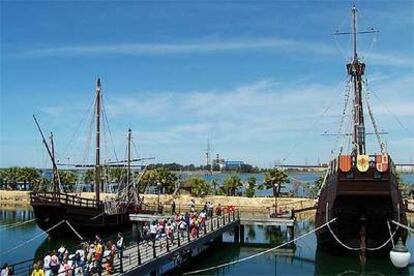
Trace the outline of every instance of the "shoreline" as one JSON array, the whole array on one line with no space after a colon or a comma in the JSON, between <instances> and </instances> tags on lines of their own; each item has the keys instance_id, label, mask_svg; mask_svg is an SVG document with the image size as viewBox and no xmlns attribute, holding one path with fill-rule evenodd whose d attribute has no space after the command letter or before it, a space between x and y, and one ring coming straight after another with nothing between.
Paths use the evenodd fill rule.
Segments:
<instances>
[{"instance_id":1,"label":"shoreline","mask_svg":"<svg viewBox=\"0 0 414 276\"><path fill-rule=\"evenodd\" d=\"M160 195L159 198L160 204L163 205L165 210L169 212L171 203L173 199L176 201L176 209L179 211L184 211L188 210L189 200L194 199L197 208L202 208L205 202L212 202L216 207L219 203L223 206L233 205L239 208L241 213L258 214L269 214L274 207L276 200L277 202L277 207L283 210L292 209L298 209L310 207L314 205L314 199L309 198L291 197L280 197L276 199L272 197L251 197L253 198L236 196L215 196L195 197L188 195L179 195L175 196L171 195ZM30 207L30 198L29 191L0 191L0 205L3 206ZM155 206L158 204L158 195L154 194L143 194L144 200L144 205ZM102 193L101 198L105 200L109 200L115 196L115 194ZM90 198L94 198L95 193L91 192L86 192L81 194L82 197Z\"/></svg>"}]
</instances>

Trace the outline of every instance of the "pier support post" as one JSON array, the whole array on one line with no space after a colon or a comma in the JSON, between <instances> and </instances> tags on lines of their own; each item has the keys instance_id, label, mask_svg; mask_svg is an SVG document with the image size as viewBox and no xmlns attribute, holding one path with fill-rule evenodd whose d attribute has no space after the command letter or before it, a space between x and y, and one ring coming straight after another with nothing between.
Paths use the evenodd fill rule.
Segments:
<instances>
[{"instance_id":1,"label":"pier support post","mask_svg":"<svg viewBox=\"0 0 414 276\"><path fill-rule=\"evenodd\" d=\"M294 226L287 226L288 233L289 239L289 241L292 241L294 238Z\"/></svg>"},{"instance_id":2,"label":"pier support post","mask_svg":"<svg viewBox=\"0 0 414 276\"><path fill-rule=\"evenodd\" d=\"M155 239L153 242L153 258L156 258L156 252Z\"/></svg>"},{"instance_id":3,"label":"pier support post","mask_svg":"<svg viewBox=\"0 0 414 276\"><path fill-rule=\"evenodd\" d=\"M236 226L234 229L234 243L239 243L240 241L240 226Z\"/></svg>"},{"instance_id":4,"label":"pier support post","mask_svg":"<svg viewBox=\"0 0 414 276\"><path fill-rule=\"evenodd\" d=\"M240 243L243 244L244 244L244 238L245 226L241 224L240 225L239 227L240 231L239 235L240 237Z\"/></svg>"}]
</instances>

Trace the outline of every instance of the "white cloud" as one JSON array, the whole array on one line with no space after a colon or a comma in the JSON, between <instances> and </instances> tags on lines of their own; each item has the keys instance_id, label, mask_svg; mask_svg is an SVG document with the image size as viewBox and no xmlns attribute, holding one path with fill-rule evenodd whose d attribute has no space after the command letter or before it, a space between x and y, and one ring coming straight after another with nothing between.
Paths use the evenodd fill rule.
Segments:
<instances>
[{"instance_id":1,"label":"white cloud","mask_svg":"<svg viewBox=\"0 0 414 276\"><path fill-rule=\"evenodd\" d=\"M128 43L106 44L96 44L64 46L44 47L33 48L14 53L17 57L32 58L71 56L110 55L160 55L183 54L207 54L219 52L256 51L258 50L277 51L282 54L293 53L315 54L319 56L338 56L338 51L333 45L312 41L299 40L276 37L266 37L262 38L248 38L228 40L212 41L203 41L176 43ZM393 53L370 53L367 58L371 64L375 64L393 66L412 67L414 55L404 56Z\"/></svg>"}]
</instances>

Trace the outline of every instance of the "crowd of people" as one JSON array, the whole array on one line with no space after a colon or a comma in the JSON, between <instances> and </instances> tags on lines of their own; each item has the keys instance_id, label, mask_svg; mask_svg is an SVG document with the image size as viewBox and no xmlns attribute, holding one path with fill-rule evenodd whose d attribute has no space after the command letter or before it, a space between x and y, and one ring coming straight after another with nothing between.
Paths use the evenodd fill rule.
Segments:
<instances>
[{"instance_id":1,"label":"crowd of people","mask_svg":"<svg viewBox=\"0 0 414 276\"><path fill-rule=\"evenodd\" d=\"M118 238L116 244L112 241L103 242L103 240L97 234L94 242L84 242L71 254L62 243L61 247L56 252L55 250L46 253L45 257L34 264L31 276L49 276L53 275L64 276L83 276L95 274L101 275L105 271L109 274L114 273L114 259L117 255L122 260L122 254L124 247L124 239L121 233L118 233ZM122 273L122 261L120 263L120 269Z\"/></svg>"},{"instance_id":2,"label":"crowd of people","mask_svg":"<svg viewBox=\"0 0 414 276\"><path fill-rule=\"evenodd\" d=\"M215 208L213 203L209 202L205 203L201 211L196 211L194 199L188 203L189 211L187 212L177 212L175 201L172 201L171 206L171 215L169 218L156 220L149 222L145 222L143 226L142 237L143 241L148 245L162 238L166 238L170 241L172 245L175 243L174 237L176 237L177 232L183 239L187 233L192 238L198 237L200 231L205 229L206 225L206 220L214 215L214 211L217 216L221 215L223 211L223 208L220 204Z\"/></svg>"},{"instance_id":3,"label":"crowd of people","mask_svg":"<svg viewBox=\"0 0 414 276\"><path fill-rule=\"evenodd\" d=\"M63 276L83 276L96 274L101 275L102 273L111 274L114 272L114 259L119 257L119 271L123 273L123 262L124 238L122 233L118 233L117 242L110 241L104 242L97 234L94 241L82 242L72 253L62 244L59 249L47 252L43 258L34 263L31 276L50 276L54 275ZM138 239L148 246L152 246L157 240L164 239L168 240L172 246L176 243L175 239L179 236L183 239L190 237L193 239L199 236L200 231L206 230L206 221L214 215L221 216L225 209L231 210L232 206L224 207L220 204L215 207L213 203L209 202L205 203L201 211L196 211L195 200L191 200L188 205L189 212L176 212L175 200L171 203L171 215L167 218L144 223ZM13 268L5 264L1 270L1 276L6 276L13 275ZM159 246L163 247L160 242Z\"/></svg>"}]
</instances>

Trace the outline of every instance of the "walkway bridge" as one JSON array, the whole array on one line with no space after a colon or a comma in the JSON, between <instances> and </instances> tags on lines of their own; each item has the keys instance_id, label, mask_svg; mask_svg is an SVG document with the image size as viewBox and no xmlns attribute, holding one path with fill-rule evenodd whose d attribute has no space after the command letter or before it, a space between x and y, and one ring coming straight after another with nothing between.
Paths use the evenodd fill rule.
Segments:
<instances>
[{"instance_id":1,"label":"walkway bridge","mask_svg":"<svg viewBox=\"0 0 414 276\"><path fill-rule=\"evenodd\" d=\"M211 217L206 220L206 226L201 228L194 238L188 231L181 233L178 232L174 233L173 242L165 237L159 239L154 242L141 242L125 249L123 255L123 274L118 268L113 275L129 275L160 274L179 266L184 263L187 259L200 253L207 248L207 244L213 241L220 241L224 233L232 229L237 229L240 225L240 218L238 212L230 212L219 216ZM120 268L120 260L116 257L114 266ZM240 238L237 234L240 231L236 231L235 240ZM132 216L130 220L135 220Z\"/></svg>"}]
</instances>

